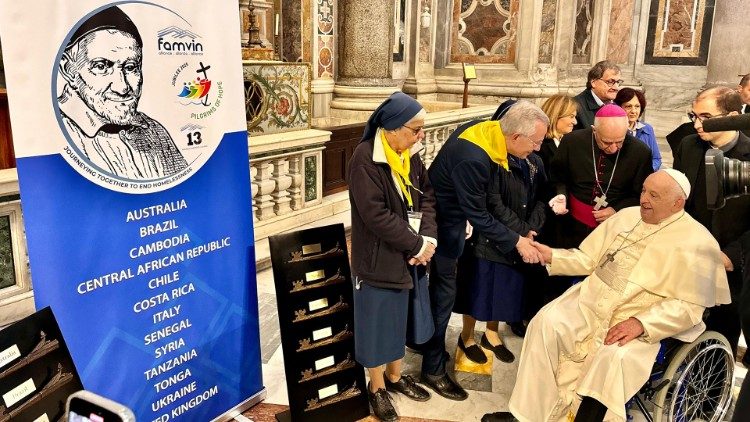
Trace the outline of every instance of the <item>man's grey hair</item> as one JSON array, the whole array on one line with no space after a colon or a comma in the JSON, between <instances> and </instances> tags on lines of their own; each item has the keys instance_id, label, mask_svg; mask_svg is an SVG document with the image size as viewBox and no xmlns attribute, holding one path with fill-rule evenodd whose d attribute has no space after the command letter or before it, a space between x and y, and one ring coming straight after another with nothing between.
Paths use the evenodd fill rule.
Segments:
<instances>
[{"instance_id":1,"label":"man's grey hair","mask_svg":"<svg viewBox=\"0 0 750 422\"><path fill-rule=\"evenodd\" d=\"M512 105L500 120L501 127L506 137L514 133L524 136L532 136L536 130L536 123L541 122L545 127L549 127L549 119L540 107L529 101L525 100L520 100Z\"/></svg>"},{"instance_id":2,"label":"man's grey hair","mask_svg":"<svg viewBox=\"0 0 750 422\"><path fill-rule=\"evenodd\" d=\"M605 71L610 70L614 70L618 73L621 73L621 69L617 64L608 60L604 60L597 63L589 70L587 78L586 87L588 89L592 89L592 82L603 77Z\"/></svg>"}]
</instances>

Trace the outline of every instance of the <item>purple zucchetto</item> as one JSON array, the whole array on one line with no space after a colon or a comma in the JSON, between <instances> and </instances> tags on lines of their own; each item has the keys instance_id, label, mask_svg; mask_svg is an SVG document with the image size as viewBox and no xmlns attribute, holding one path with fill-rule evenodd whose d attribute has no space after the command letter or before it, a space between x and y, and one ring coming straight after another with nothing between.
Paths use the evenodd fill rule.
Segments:
<instances>
[{"instance_id":1,"label":"purple zucchetto","mask_svg":"<svg viewBox=\"0 0 750 422\"><path fill-rule=\"evenodd\" d=\"M424 108L414 98L398 90L382 103L372 114L368 120L363 134L362 141L366 140L373 139L378 128L382 128L388 130L394 130L400 128L418 114Z\"/></svg>"},{"instance_id":2,"label":"purple zucchetto","mask_svg":"<svg viewBox=\"0 0 750 422\"><path fill-rule=\"evenodd\" d=\"M606 104L599 109L595 115L595 117L599 118L618 117L627 117L627 113L620 106L613 104Z\"/></svg>"}]
</instances>

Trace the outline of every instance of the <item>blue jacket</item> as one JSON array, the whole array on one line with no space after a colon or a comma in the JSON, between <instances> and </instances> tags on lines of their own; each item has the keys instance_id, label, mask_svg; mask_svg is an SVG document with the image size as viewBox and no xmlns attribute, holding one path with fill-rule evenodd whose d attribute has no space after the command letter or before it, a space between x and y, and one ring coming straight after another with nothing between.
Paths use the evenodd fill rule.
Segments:
<instances>
[{"instance_id":1,"label":"blue jacket","mask_svg":"<svg viewBox=\"0 0 750 422\"><path fill-rule=\"evenodd\" d=\"M459 135L469 127L481 121L472 121L456 129L439 151L428 172L436 200L438 231L438 245L435 253L444 257L456 259L462 254L465 241L466 220L472 224L475 232L480 232L495 244L503 254L512 251L519 239L519 235L511 230L492 215L487 207L488 189L497 164L492 161L484 150L471 142L459 138Z\"/></svg>"},{"instance_id":2,"label":"blue jacket","mask_svg":"<svg viewBox=\"0 0 750 422\"><path fill-rule=\"evenodd\" d=\"M652 155L652 166L655 171L659 169L661 165L662 159L653 128L650 124L640 122L636 122L636 132L632 134L647 145L651 151Z\"/></svg>"}]
</instances>

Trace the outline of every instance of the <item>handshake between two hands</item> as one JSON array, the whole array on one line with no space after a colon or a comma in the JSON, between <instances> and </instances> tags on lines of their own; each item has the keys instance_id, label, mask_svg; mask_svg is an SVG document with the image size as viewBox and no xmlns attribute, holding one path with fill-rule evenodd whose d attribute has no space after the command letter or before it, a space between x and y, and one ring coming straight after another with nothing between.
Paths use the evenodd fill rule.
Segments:
<instances>
[{"instance_id":1,"label":"handshake between two hands","mask_svg":"<svg viewBox=\"0 0 750 422\"><path fill-rule=\"evenodd\" d=\"M534 264L538 263L544 265L551 263L552 257L552 248L536 241L532 238L537 234L532 231L525 237L520 237L516 245L516 248L525 263Z\"/></svg>"}]
</instances>

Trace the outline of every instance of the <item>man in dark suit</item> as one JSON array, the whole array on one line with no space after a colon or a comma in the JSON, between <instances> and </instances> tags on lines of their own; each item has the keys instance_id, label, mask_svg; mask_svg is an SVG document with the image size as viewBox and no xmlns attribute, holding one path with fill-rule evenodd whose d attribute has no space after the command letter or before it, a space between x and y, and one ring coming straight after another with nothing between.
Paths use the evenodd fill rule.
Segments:
<instances>
[{"instance_id":1,"label":"man in dark suit","mask_svg":"<svg viewBox=\"0 0 750 422\"><path fill-rule=\"evenodd\" d=\"M741 112L742 114L750 113L750 72L742 77L738 87L738 91L742 100L743 104Z\"/></svg>"},{"instance_id":2,"label":"man in dark suit","mask_svg":"<svg viewBox=\"0 0 750 422\"><path fill-rule=\"evenodd\" d=\"M607 60L596 63L590 70L587 77L586 89L573 98L579 104L577 116L577 123L574 129L589 129L594 123L594 118L597 111L605 104L612 102L615 98L623 82L621 78L621 70L616 64Z\"/></svg>"},{"instance_id":3,"label":"man in dark suit","mask_svg":"<svg viewBox=\"0 0 750 422\"><path fill-rule=\"evenodd\" d=\"M708 132L703 131L703 121L714 117L738 115L742 106L740 94L734 89L726 87L713 87L700 92L692 104L692 111L688 114L698 134L688 136L681 141L674 154L674 168L685 173L693 189L686 203L685 210L708 229L714 236L722 249L725 266L732 295L732 304L710 308L706 323L708 329L720 332L727 338L736 353L740 330L740 319L738 311L740 292L742 288L742 246L740 240L744 234L750 230L750 196L744 196L728 199L725 206L718 210L709 210L707 206L705 166L705 153L712 148L722 150L725 157L746 161L750 161L750 138L738 131Z\"/></svg>"}]
</instances>

